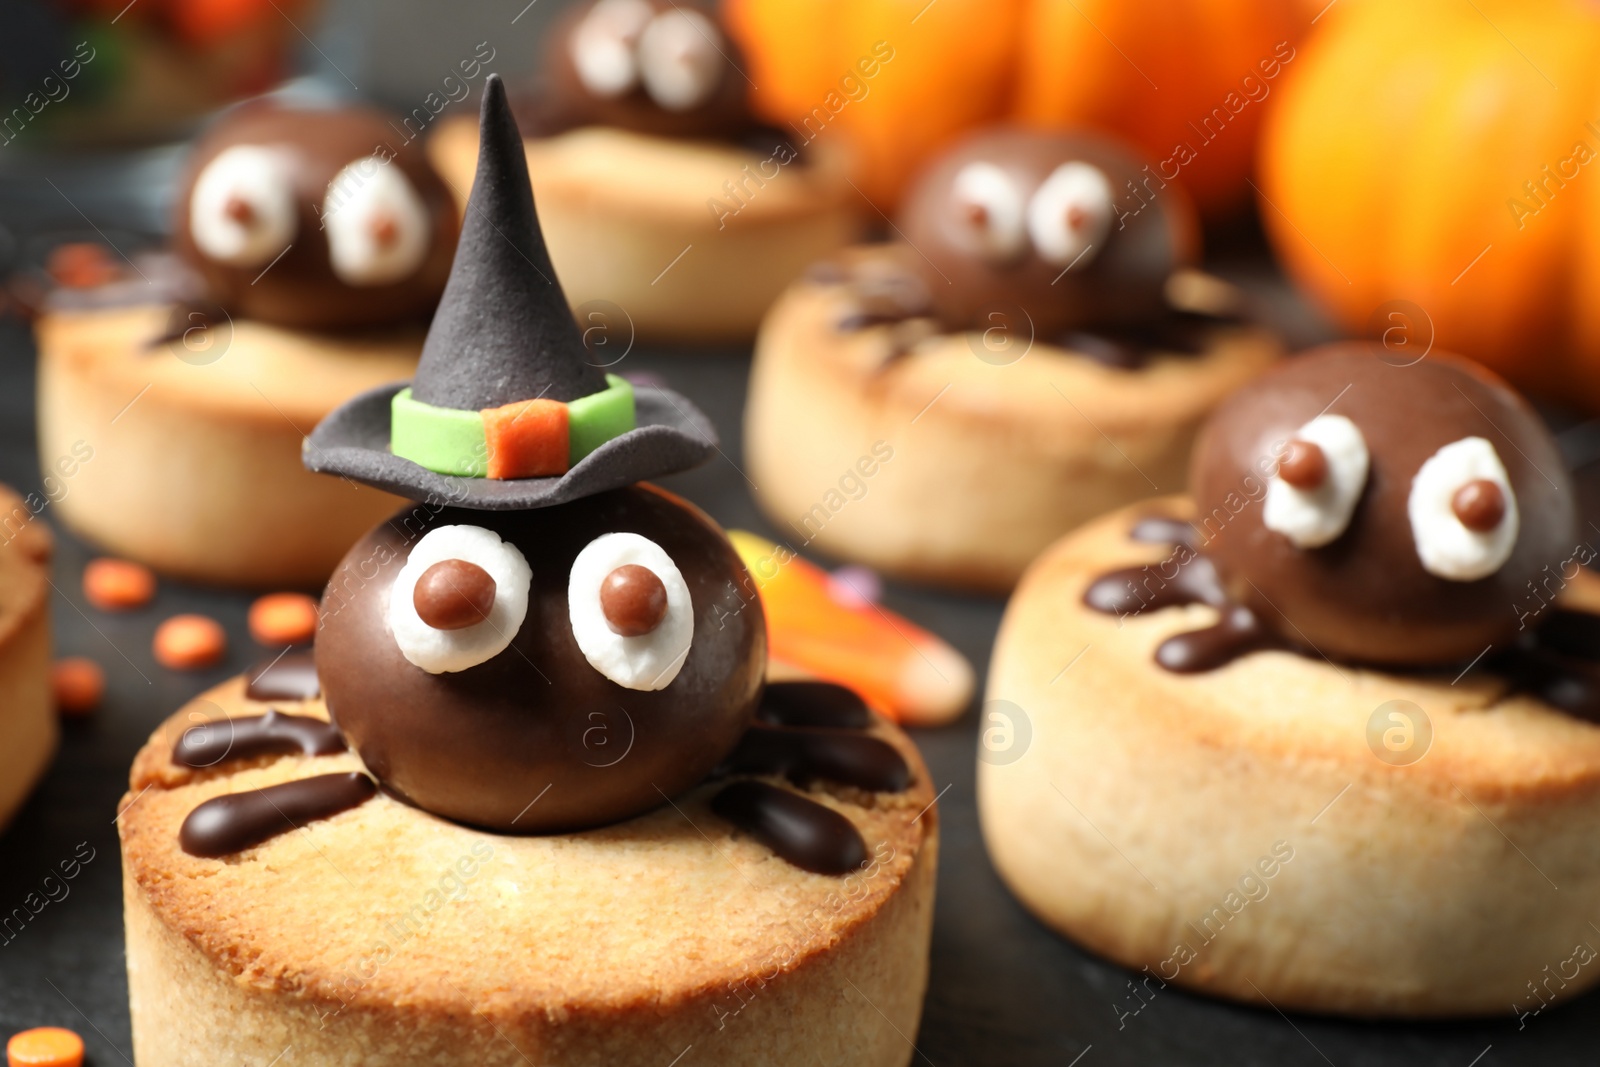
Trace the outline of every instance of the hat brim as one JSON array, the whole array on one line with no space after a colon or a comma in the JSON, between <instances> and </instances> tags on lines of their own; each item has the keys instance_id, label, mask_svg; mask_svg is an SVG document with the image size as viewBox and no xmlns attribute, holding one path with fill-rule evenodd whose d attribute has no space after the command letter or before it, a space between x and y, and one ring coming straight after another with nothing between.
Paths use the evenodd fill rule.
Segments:
<instances>
[{"instance_id":1,"label":"hat brim","mask_svg":"<svg viewBox=\"0 0 1600 1067\"><path fill-rule=\"evenodd\" d=\"M499 480L438 474L390 452L391 400L408 382L380 386L354 397L321 421L302 445L302 460L309 471L345 477L410 499L446 502L454 506L483 510L518 510L551 506L695 467L717 450L716 430L691 402L673 391L652 387L635 386L635 428L603 444L560 477Z\"/></svg>"}]
</instances>

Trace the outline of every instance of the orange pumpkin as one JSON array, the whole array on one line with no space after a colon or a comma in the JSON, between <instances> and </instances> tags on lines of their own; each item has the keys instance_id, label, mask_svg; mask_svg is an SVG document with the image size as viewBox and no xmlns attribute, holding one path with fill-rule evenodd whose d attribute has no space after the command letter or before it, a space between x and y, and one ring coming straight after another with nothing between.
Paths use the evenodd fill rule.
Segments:
<instances>
[{"instance_id":1,"label":"orange pumpkin","mask_svg":"<svg viewBox=\"0 0 1600 1067\"><path fill-rule=\"evenodd\" d=\"M214 44L256 26L268 18L287 18L299 14L300 3L283 3L276 12L270 0L167 0L166 7L170 20L186 42L202 46Z\"/></svg>"},{"instance_id":2,"label":"orange pumpkin","mask_svg":"<svg viewBox=\"0 0 1600 1067\"><path fill-rule=\"evenodd\" d=\"M1091 125L1127 138L1171 178L1176 173L1209 215L1224 215L1245 201L1263 103L1293 55L1297 34L1312 17L1303 0L808 0L725 0L725 17L749 58L753 105L765 117L806 139L836 124L860 155L856 183L879 205L888 208L926 161L967 129L1008 118L1040 126Z\"/></svg>"},{"instance_id":3,"label":"orange pumpkin","mask_svg":"<svg viewBox=\"0 0 1600 1067\"><path fill-rule=\"evenodd\" d=\"M1015 42L1025 0L729 0L723 8L725 22L748 56L754 110L792 134L799 142L843 136L857 153L855 183L873 202L890 207L922 162L967 129L1000 116L1010 100Z\"/></svg>"},{"instance_id":4,"label":"orange pumpkin","mask_svg":"<svg viewBox=\"0 0 1600 1067\"><path fill-rule=\"evenodd\" d=\"M1297 62L1296 40L1312 16L1288 0L1034 0L1019 46L1016 116L1026 123L1045 126L1085 124L1118 134L1142 150L1166 180L1178 179L1210 218L1231 213L1247 201L1259 126L1281 76Z\"/></svg>"},{"instance_id":5,"label":"orange pumpkin","mask_svg":"<svg viewBox=\"0 0 1600 1067\"><path fill-rule=\"evenodd\" d=\"M1396 339L1461 351L1490 365L1525 389L1600 410L1600 196L1600 116L1596 108L1600 60L1600 9L1585 0L1406 0L1340 0L1297 59L1263 134L1261 213L1286 269L1342 324L1354 332L1398 331Z\"/></svg>"}]
</instances>

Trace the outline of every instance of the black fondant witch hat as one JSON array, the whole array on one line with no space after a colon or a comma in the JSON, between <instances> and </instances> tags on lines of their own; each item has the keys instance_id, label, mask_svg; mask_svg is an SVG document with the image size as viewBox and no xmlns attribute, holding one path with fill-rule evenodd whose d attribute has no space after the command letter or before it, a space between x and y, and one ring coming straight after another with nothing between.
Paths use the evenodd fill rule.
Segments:
<instances>
[{"instance_id":1,"label":"black fondant witch hat","mask_svg":"<svg viewBox=\"0 0 1600 1067\"><path fill-rule=\"evenodd\" d=\"M470 509L509 510L552 505L696 466L717 448L710 422L684 397L664 389L633 385L592 365L548 255L534 205L522 145L499 75L490 75L485 86L480 119L480 156L449 281L426 339L415 379L370 390L345 403L318 424L303 446L302 459L308 470L341 475L414 499L442 499Z\"/></svg>"}]
</instances>

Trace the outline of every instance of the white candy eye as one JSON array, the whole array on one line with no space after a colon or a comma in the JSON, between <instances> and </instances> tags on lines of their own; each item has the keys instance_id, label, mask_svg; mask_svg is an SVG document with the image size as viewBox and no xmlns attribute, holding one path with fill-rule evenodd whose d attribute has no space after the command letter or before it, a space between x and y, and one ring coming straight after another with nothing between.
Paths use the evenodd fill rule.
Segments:
<instances>
[{"instance_id":1,"label":"white candy eye","mask_svg":"<svg viewBox=\"0 0 1600 1067\"><path fill-rule=\"evenodd\" d=\"M331 267L341 280L351 286L376 286L396 281L413 273L425 258L431 238L429 211L414 187L397 166L375 155L346 164L329 184L323 205L322 223L327 235Z\"/></svg>"},{"instance_id":2,"label":"white candy eye","mask_svg":"<svg viewBox=\"0 0 1600 1067\"><path fill-rule=\"evenodd\" d=\"M524 621L528 606L531 569L521 551L489 530L477 526L455 525L434 528L418 540L391 587L387 616L394 639L407 660L429 673L458 672L489 660L507 648Z\"/></svg>"},{"instance_id":3,"label":"white candy eye","mask_svg":"<svg viewBox=\"0 0 1600 1067\"><path fill-rule=\"evenodd\" d=\"M1427 572L1451 581L1471 581L1491 575L1507 562L1515 546L1519 530L1519 511L1507 474L1492 444L1482 437L1468 437L1444 446L1422 464L1414 478L1408 500L1408 513L1419 559Z\"/></svg>"},{"instance_id":4,"label":"white candy eye","mask_svg":"<svg viewBox=\"0 0 1600 1067\"><path fill-rule=\"evenodd\" d=\"M953 196L960 226L976 239L977 246L984 255L997 260L1013 259L1025 250L1027 239L1024 202L1016 184L1006 172L992 163L979 161L966 164L953 179Z\"/></svg>"},{"instance_id":5,"label":"white candy eye","mask_svg":"<svg viewBox=\"0 0 1600 1067\"><path fill-rule=\"evenodd\" d=\"M624 95L637 85L639 73L635 50L639 38L653 16L653 8L644 0L600 0L580 22L570 37L569 46L576 73L584 88L596 97L611 98Z\"/></svg>"},{"instance_id":6,"label":"white candy eye","mask_svg":"<svg viewBox=\"0 0 1600 1067\"><path fill-rule=\"evenodd\" d=\"M568 589L570 620L577 644L595 669L623 688L646 691L663 689L675 679L687 657L693 639L694 621L690 592L676 564L658 544L634 533L611 533L595 539L581 551L573 562Z\"/></svg>"},{"instance_id":7,"label":"white candy eye","mask_svg":"<svg viewBox=\"0 0 1600 1067\"><path fill-rule=\"evenodd\" d=\"M224 150L206 164L194 183L189 202L189 232L199 250L212 260L239 267L264 265L288 248L296 232L296 203L285 155L278 149L253 145L237 145Z\"/></svg>"},{"instance_id":8,"label":"white candy eye","mask_svg":"<svg viewBox=\"0 0 1600 1067\"><path fill-rule=\"evenodd\" d=\"M1275 475L1270 479L1263 505L1263 525L1283 535L1299 548L1316 548L1334 541L1345 531L1366 484L1370 460L1363 434L1347 417L1336 415L1321 415L1297 429Z\"/></svg>"},{"instance_id":9,"label":"white candy eye","mask_svg":"<svg viewBox=\"0 0 1600 1067\"><path fill-rule=\"evenodd\" d=\"M713 94L723 77L720 32L710 19L697 11L676 8L653 19L640 35L638 53L641 77L650 96L662 109L679 112L688 111L706 102Z\"/></svg>"},{"instance_id":10,"label":"white candy eye","mask_svg":"<svg viewBox=\"0 0 1600 1067\"><path fill-rule=\"evenodd\" d=\"M1035 193L1028 207L1028 230L1036 251L1045 261L1064 266L1093 257L1095 250L1104 243L1113 219L1112 189L1104 173L1094 166L1081 162L1072 162L1057 167Z\"/></svg>"}]
</instances>

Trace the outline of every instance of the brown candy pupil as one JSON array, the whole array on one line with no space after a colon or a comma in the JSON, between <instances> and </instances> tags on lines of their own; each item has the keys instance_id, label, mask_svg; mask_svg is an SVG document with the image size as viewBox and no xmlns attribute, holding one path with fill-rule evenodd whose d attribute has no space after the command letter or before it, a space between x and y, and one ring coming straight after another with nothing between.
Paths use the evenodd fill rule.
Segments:
<instances>
[{"instance_id":1,"label":"brown candy pupil","mask_svg":"<svg viewBox=\"0 0 1600 1067\"><path fill-rule=\"evenodd\" d=\"M392 216L385 214L377 216L372 220L371 229L373 239L380 248L386 249L393 245L399 235L399 228L397 222Z\"/></svg>"},{"instance_id":2,"label":"brown candy pupil","mask_svg":"<svg viewBox=\"0 0 1600 1067\"><path fill-rule=\"evenodd\" d=\"M1296 488L1304 490L1316 489L1327 479L1328 467L1326 455L1318 445L1302 439L1291 439L1278 468L1278 475L1283 481Z\"/></svg>"},{"instance_id":3,"label":"brown candy pupil","mask_svg":"<svg viewBox=\"0 0 1600 1067\"><path fill-rule=\"evenodd\" d=\"M1506 513L1506 499L1498 483L1485 479L1476 479L1461 486L1452 497L1452 511L1465 527L1476 532L1485 533L1498 527Z\"/></svg>"},{"instance_id":4,"label":"brown candy pupil","mask_svg":"<svg viewBox=\"0 0 1600 1067\"><path fill-rule=\"evenodd\" d=\"M983 204L972 202L967 202L962 205L962 211L968 223L976 227L986 226L989 221L989 211Z\"/></svg>"},{"instance_id":5,"label":"brown candy pupil","mask_svg":"<svg viewBox=\"0 0 1600 1067\"><path fill-rule=\"evenodd\" d=\"M655 630L665 617L667 610L667 593L661 579L648 568L634 564L626 564L611 571L602 583L600 593L602 611L612 631L622 636L642 636Z\"/></svg>"},{"instance_id":6,"label":"brown candy pupil","mask_svg":"<svg viewBox=\"0 0 1600 1067\"><path fill-rule=\"evenodd\" d=\"M244 227L251 227L255 221L255 212L250 203L241 197L236 195L228 198L224 205L224 214L233 221Z\"/></svg>"},{"instance_id":7,"label":"brown candy pupil","mask_svg":"<svg viewBox=\"0 0 1600 1067\"><path fill-rule=\"evenodd\" d=\"M477 624L487 618L495 600L496 583L485 569L466 560L448 559L434 564L425 570L416 583L413 595L413 604L421 620L434 629L455 630Z\"/></svg>"}]
</instances>

